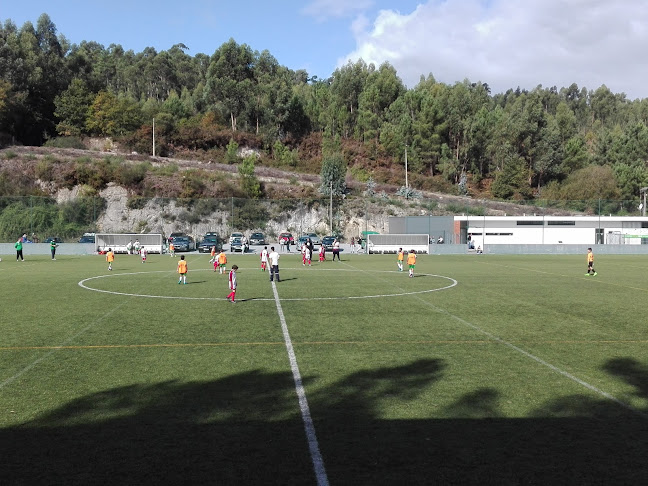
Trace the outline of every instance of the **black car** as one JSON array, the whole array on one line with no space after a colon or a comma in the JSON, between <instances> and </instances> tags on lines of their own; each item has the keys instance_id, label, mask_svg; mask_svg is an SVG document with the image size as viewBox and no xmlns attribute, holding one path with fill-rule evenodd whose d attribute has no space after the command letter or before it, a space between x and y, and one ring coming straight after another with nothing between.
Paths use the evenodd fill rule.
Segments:
<instances>
[{"instance_id":1,"label":"black car","mask_svg":"<svg viewBox=\"0 0 648 486\"><path fill-rule=\"evenodd\" d=\"M59 244L59 243L63 243L63 241L61 238L57 237L47 237L44 242L47 243L51 243L53 242Z\"/></svg>"},{"instance_id":2,"label":"black car","mask_svg":"<svg viewBox=\"0 0 648 486\"><path fill-rule=\"evenodd\" d=\"M95 236L82 236L78 241L78 243L95 243Z\"/></svg>"},{"instance_id":3,"label":"black car","mask_svg":"<svg viewBox=\"0 0 648 486\"><path fill-rule=\"evenodd\" d=\"M216 251L220 251L222 248L222 243L219 237L215 236L205 236L198 246L197 248L198 252L203 253L210 253L212 247L216 247Z\"/></svg>"},{"instance_id":4,"label":"black car","mask_svg":"<svg viewBox=\"0 0 648 486\"><path fill-rule=\"evenodd\" d=\"M325 248L328 251L332 251L333 247L333 244L336 239L334 236L326 236L322 238L321 243Z\"/></svg>"},{"instance_id":5,"label":"black car","mask_svg":"<svg viewBox=\"0 0 648 486\"><path fill-rule=\"evenodd\" d=\"M192 237L188 236L175 236L172 241L173 241L175 251L179 252L188 251L192 251L196 249L195 242Z\"/></svg>"},{"instance_id":6,"label":"black car","mask_svg":"<svg viewBox=\"0 0 648 486\"><path fill-rule=\"evenodd\" d=\"M250 246L251 245L266 245L266 240L264 234L262 233L256 232L258 233L252 233L249 239Z\"/></svg>"}]
</instances>

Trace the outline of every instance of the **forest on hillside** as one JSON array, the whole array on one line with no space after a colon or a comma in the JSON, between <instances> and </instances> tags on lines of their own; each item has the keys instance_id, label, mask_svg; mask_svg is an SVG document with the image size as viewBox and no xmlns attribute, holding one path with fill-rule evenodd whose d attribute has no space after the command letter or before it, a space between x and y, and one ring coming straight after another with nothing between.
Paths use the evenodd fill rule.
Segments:
<instances>
[{"instance_id":1,"label":"forest on hillside","mask_svg":"<svg viewBox=\"0 0 648 486\"><path fill-rule=\"evenodd\" d=\"M232 39L208 54L188 55L182 43L160 52L150 47L138 54L115 43L106 47L90 40L71 45L46 13L40 16L35 27L30 21L19 27L7 19L0 27L0 143L34 145L69 142L89 137L112 137L137 153L152 154L153 119L155 123L156 154L164 157L190 151L204 157L228 161L233 144L257 149L263 155L256 163L318 173L327 153L340 153L350 175L362 182L391 183L401 180L406 159L412 188L429 189L433 180L447 185L458 193L469 194L472 190L496 199L595 200L639 201L641 188L648 186L648 99L628 100L624 93L613 93L604 85L592 90L576 86L510 90L492 94L487 83L465 80L451 85L437 82L431 74L422 77L416 87L406 88L393 67L386 63L376 67L359 59L335 70L328 79L316 79L303 70L293 71L283 66L266 50L259 52Z\"/></svg>"}]
</instances>

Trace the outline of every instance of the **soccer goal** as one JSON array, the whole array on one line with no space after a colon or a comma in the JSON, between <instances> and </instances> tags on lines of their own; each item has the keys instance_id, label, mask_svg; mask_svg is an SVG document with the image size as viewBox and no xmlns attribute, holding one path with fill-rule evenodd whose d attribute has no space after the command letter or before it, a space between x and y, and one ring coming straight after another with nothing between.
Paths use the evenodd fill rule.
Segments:
<instances>
[{"instance_id":1,"label":"soccer goal","mask_svg":"<svg viewBox=\"0 0 648 486\"><path fill-rule=\"evenodd\" d=\"M138 241L141 247L145 247L148 253L163 253L164 247L164 239L162 234L107 234L97 233L95 237L95 245L98 252L106 251L110 247L114 253L128 253L129 242L132 246Z\"/></svg>"},{"instance_id":2,"label":"soccer goal","mask_svg":"<svg viewBox=\"0 0 648 486\"><path fill-rule=\"evenodd\" d=\"M429 253L429 234L367 234L367 251L371 254L388 254L397 253L400 247L406 252L413 250L417 253Z\"/></svg>"}]
</instances>

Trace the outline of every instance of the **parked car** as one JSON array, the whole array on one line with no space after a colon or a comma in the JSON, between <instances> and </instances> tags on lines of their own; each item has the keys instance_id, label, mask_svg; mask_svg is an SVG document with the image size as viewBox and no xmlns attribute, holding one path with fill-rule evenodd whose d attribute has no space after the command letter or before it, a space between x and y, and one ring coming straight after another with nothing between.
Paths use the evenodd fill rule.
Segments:
<instances>
[{"instance_id":1,"label":"parked car","mask_svg":"<svg viewBox=\"0 0 648 486\"><path fill-rule=\"evenodd\" d=\"M199 244L197 248L198 252L203 253L209 253L212 247L216 246L216 251L220 251L222 248L222 243L219 237L215 236L208 236L206 235Z\"/></svg>"},{"instance_id":2,"label":"parked car","mask_svg":"<svg viewBox=\"0 0 648 486\"><path fill-rule=\"evenodd\" d=\"M295 243L294 238L292 234L288 232L284 232L280 234L279 239L279 244L284 245L288 244L290 245L294 245Z\"/></svg>"},{"instance_id":3,"label":"parked car","mask_svg":"<svg viewBox=\"0 0 648 486\"><path fill-rule=\"evenodd\" d=\"M242 239L244 235L242 234L244 233L236 232L232 232L230 236L228 241L230 246L235 238L240 238Z\"/></svg>"},{"instance_id":4,"label":"parked car","mask_svg":"<svg viewBox=\"0 0 648 486\"><path fill-rule=\"evenodd\" d=\"M87 236L83 235L78 241L80 243L95 243L95 236Z\"/></svg>"},{"instance_id":5,"label":"parked car","mask_svg":"<svg viewBox=\"0 0 648 486\"><path fill-rule=\"evenodd\" d=\"M311 240L314 246L319 246L321 245L321 241L319 236L315 233L307 233L306 236L308 236Z\"/></svg>"},{"instance_id":6,"label":"parked car","mask_svg":"<svg viewBox=\"0 0 648 486\"><path fill-rule=\"evenodd\" d=\"M63 241L61 238L57 237L49 237L44 240L45 243L49 243L53 242L59 244L59 243L63 243Z\"/></svg>"},{"instance_id":7,"label":"parked car","mask_svg":"<svg viewBox=\"0 0 648 486\"><path fill-rule=\"evenodd\" d=\"M326 236L322 238L321 243L325 248L328 251L332 251L333 247L333 244L336 239L334 236Z\"/></svg>"},{"instance_id":8,"label":"parked car","mask_svg":"<svg viewBox=\"0 0 648 486\"><path fill-rule=\"evenodd\" d=\"M258 233L252 233L249 239L250 246L251 245L265 245L266 243L265 237L263 233L262 233L256 232Z\"/></svg>"},{"instance_id":9,"label":"parked car","mask_svg":"<svg viewBox=\"0 0 648 486\"><path fill-rule=\"evenodd\" d=\"M296 248L299 250L303 249L302 248L307 242L309 238L308 236L304 235L302 236L300 236L297 241Z\"/></svg>"},{"instance_id":10,"label":"parked car","mask_svg":"<svg viewBox=\"0 0 648 486\"><path fill-rule=\"evenodd\" d=\"M180 237L189 237L183 232L174 232L170 234L167 240L168 244L169 243L175 240L175 238Z\"/></svg>"},{"instance_id":11,"label":"parked car","mask_svg":"<svg viewBox=\"0 0 648 486\"><path fill-rule=\"evenodd\" d=\"M176 252L190 251L194 251L196 248L195 242L193 238L189 236L176 236L172 239L174 246Z\"/></svg>"},{"instance_id":12,"label":"parked car","mask_svg":"<svg viewBox=\"0 0 648 486\"><path fill-rule=\"evenodd\" d=\"M235 237L232 241L230 245L230 251L233 252L240 252L244 253L248 251L249 249L249 245L245 243L244 244L243 238L239 237Z\"/></svg>"}]
</instances>

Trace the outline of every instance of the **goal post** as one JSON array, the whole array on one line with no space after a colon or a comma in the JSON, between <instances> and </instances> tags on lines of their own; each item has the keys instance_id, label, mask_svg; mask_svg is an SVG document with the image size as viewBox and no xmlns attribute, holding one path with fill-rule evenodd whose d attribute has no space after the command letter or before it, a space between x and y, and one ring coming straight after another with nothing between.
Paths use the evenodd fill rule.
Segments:
<instances>
[{"instance_id":1,"label":"goal post","mask_svg":"<svg viewBox=\"0 0 648 486\"><path fill-rule=\"evenodd\" d=\"M429 234L367 234L367 252L371 254L396 254L401 247L406 253L413 249L417 253L429 253Z\"/></svg>"},{"instance_id":2,"label":"goal post","mask_svg":"<svg viewBox=\"0 0 648 486\"><path fill-rule=\"evenodd\" d=\"M125 234L97 233L95 237L95 245L98 252L105 251L110 248L116 253L128 253L127 247L130 242L134 243L139 240L140 247L145 247L148 253L158 253L162 254L164 249L164 238L162 234Z\"/></svg>"}]
</instances>

